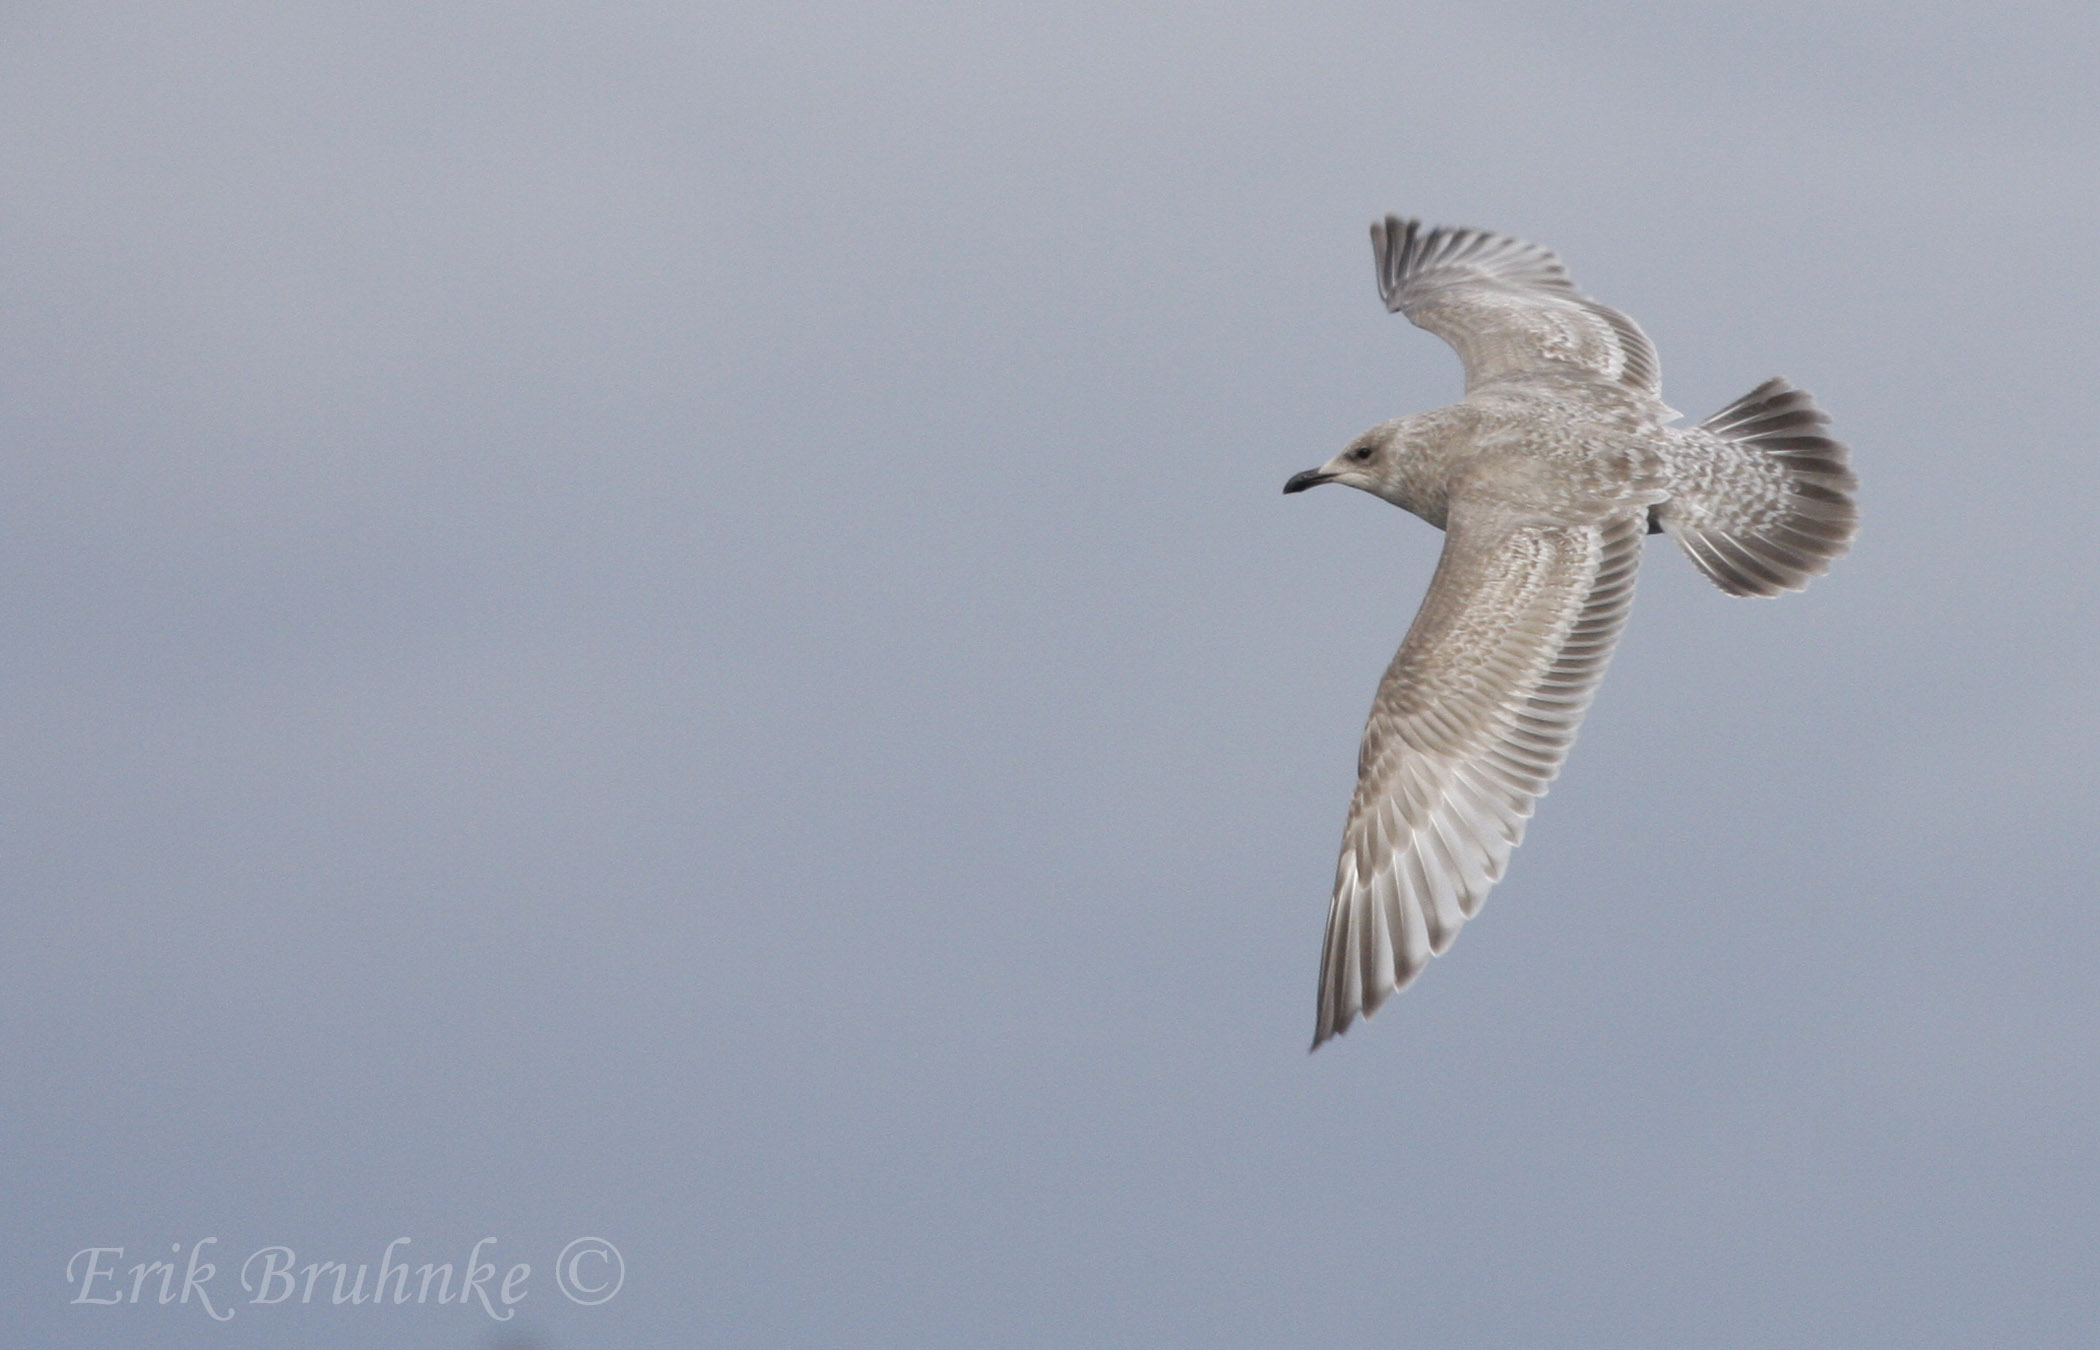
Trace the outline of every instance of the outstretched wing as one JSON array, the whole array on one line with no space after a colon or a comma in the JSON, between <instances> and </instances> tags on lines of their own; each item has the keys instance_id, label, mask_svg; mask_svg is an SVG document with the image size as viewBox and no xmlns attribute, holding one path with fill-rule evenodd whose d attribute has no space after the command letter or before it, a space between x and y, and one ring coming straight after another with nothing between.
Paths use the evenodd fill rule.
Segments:
<instances>
[{"instance_id":1,"label":"outstretched wing","mask_svg":"<svg viewBox=\"0 0 2100 1350\"><path fill-rule=\"evenodd\" d=\"M1447 341L1462 358L1468 392L1503 378L1547 371L1581 371L1659 398L1659 366L1652 343L1630 318L1587 297L1574 286L1560 260L1550 250L1506 236L1472 228L1422 229L1419 221L1390 216L1371 227L1380 293L1388 308Z\"/></svg>"},{"instance_id":2,"label":"outstretched wing","mask_svg":"<svg viewBox=\"0 0 2100 1350\"><path fill-rule=\"evenodd\" d=\"M1463 922L1475 915L1521 838L1535 801L1558 771L1620 634L1630 605L1645 529L1645 509L1569 523L1477 496L1453 501L1443 552L1422 608L1378 688L1361 747L1359 781L1348 817L1324 943L1314 1047L1374 1010L1452 943Z\"/></svg>"}]
</instances>

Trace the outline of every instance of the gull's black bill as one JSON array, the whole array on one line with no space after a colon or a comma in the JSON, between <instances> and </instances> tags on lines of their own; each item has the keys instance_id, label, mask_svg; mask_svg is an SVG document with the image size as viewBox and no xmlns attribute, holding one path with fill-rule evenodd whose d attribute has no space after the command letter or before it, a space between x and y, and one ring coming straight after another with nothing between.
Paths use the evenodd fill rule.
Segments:
<instances>
[{"instance_id":1,"label":"gull's black bill","mask_svg":"<svg viewBox=\"0 0 2100 1350\"><path fill-rule=\"evenodd\" d=\"M1285 494L1297 493L1333 480L1335 475L1318 470L1307 470L1292 476L1285 484L1283 490Z\"/></svg>"}]
</instances>

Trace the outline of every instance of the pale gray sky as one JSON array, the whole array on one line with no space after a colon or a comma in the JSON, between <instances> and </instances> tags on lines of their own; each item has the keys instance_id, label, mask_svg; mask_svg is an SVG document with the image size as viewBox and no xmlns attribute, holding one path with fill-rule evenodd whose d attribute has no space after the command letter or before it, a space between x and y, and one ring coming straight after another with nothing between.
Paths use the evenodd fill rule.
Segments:
<instances>
[{"instance_id":1,"label":"pale gray sky","mask_svg":"<svg viewBox=\"0 0 2100 1350\"><path fill-rule=\"evenodd\" d=\"M2100 22L2087 5L882 6L12 5L0 19L0 693L9 938L0 948L0 1312L24 1343L61 1347L1101 1344L2070 1345L2100 1325L2100 940L2094 414ZM1426 584L1440 536L1365 495L1278 492L1369 424L1458 395L1456 359L1377 304L1364 226L1387 209L1536 238L1656 339L1670 403L1697 417L1781 373L1828 407L1864 478L1859 548L1803 597L1734 601L1652 546L1626 645L1510 876L1453 951L1368 1025L1308 1058L1319 935L1363 712ZM248 1304L237 1267L260 1248L374 1266L395 1237L415 1263L462 1262L478 1239L533 1269L510 1323L470 1306ZM134 1265L211 1236L218 1305L76 1306L67 1260L100 1245ZM582 1235L617 1245L627 1282L597 1307L555 1287L557 1254Z\"/></svg>"}]
</instances>

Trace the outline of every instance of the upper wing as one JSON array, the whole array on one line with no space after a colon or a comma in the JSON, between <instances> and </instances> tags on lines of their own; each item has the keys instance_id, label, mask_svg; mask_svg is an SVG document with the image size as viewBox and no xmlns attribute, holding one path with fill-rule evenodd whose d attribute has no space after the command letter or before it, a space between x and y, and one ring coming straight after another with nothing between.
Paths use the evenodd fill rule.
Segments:
<instances>
[{"instance_id":1,"label":"upper wing","mask_svg":"<svg viewBox=\"0 0 2100 1350\"><path fill-rule=\"evenodd\" d=\"M1616 644L1630 606L1645 527L1644 509L1577 522L1555 521L1477 496L1454 500L1440 561L1421 610L1377 690L1360 753L1360 776L1346 826L1323 948L1315 1047L1406 985L1478 909L1521 838L1534 801L1556 774Z\"/></svg>"},{"instance_id":2,"label":"upper wing","mask_svg":"<svg viewBox=\"0 0 2100 1350\"><path fill-rule=\"evenodd\" d=\"M1580 370L1659 398L1659 366L1653 345L1630 318L1585 296L1572 284L1563 265L1550 250L1506 236L1470 228L1421 229L1419 221L1390 216L1371 226L1380 293L1388 308L1447 341L1462 358L1468 391L1501 378L1548 370Z\"/></svg>"}]
</instances>

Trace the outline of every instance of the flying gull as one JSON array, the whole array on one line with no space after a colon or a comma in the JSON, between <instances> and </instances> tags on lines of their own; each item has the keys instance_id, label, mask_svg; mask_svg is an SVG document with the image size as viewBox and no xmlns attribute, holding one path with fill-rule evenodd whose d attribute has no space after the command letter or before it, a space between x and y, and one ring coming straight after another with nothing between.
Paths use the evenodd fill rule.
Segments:
<instances>
[{"instance_id":1,"label":"flying gull","mask_svg":"<svg viewBox=\"0 0 2100 1350\"><path fill-rule=\"evenodd\" d=\"M1388 308L1450 343L1464 364L1466 396L1457 404L1380 423L1323 466L1289 478L1286 494L1334 481L1370 492L1445 531L1445 545L1422 606L1378 688L1364 734L1323 945L1314 1048L1409 984L1477 912L1520 840L1536 799L1558 771L1614 649L1629 610L1645 534L1667 533L1706 576L1731 595L1766 596L1801 589L1847 550L1856 530L1855 475L1809 394L1775 377L1693 428L1667 426L1679 416L1661 401L1656 351L1633 320L1579 292L1552 251L1505 235L1389 217L1371 227L1379 290Z\"/></svg>"}]
</instances>

